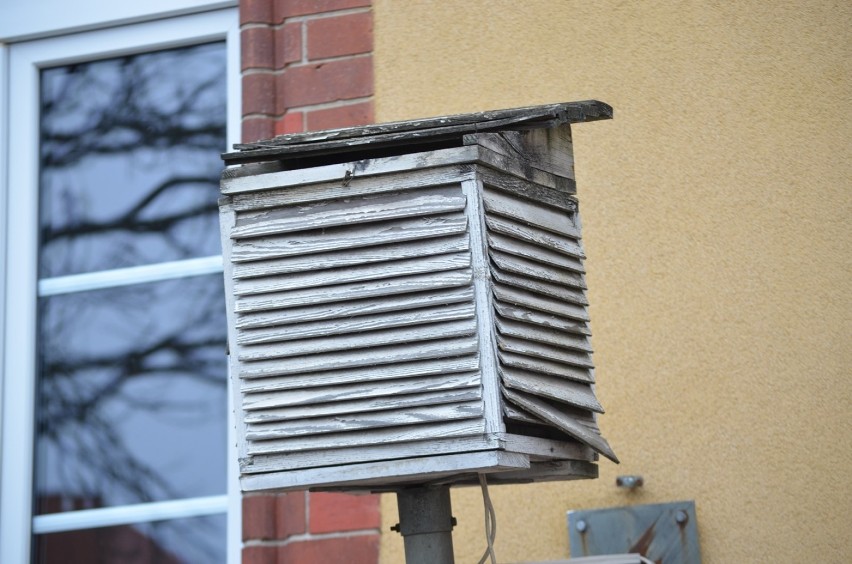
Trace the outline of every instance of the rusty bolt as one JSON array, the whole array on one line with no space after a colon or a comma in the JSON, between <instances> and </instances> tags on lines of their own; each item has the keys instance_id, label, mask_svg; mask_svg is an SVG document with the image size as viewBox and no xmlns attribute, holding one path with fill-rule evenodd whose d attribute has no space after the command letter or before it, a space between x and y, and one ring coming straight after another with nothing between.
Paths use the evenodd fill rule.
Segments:
<instances>
[{"instance_id":1,"label":"rusty bolt","mask_svg":"<svg viewBox=\"0 0 852 564\"><path fill-rule=\"evenodd\" d=\"M400 532L400 524L398 523L390 527L390 530L396 532Z\"/></svg>"},{"instance_id":2,"label":"rusty bolt","mask_svg":"<svg viewBox=\"0 0 852 564\"><path fill-rule=\"evenodd\" d=\"M578 520L575 526L577 531L581 533L584 533L587 529L587 524L585 520Z\"/></svg>"},{"instance_id":3,"label":"rusty bolt","mask_svg":"<svg viewBox=\"0 0 852 564\"><path fill-rule=\"evenodd\" d=\"M675 519L678 524L682 526L688 522L689 518L687 513L683 510L678 510L675 515Z\"/></svg>"}]
</instances>

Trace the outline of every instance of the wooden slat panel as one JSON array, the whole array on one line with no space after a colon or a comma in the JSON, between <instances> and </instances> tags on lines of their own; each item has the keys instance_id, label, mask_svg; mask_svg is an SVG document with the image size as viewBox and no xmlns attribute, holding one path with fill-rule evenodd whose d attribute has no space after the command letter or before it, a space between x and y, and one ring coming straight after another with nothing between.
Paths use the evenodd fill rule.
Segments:
<instances>
[{"instance_id":1,"label":"wooden slat panel","mask_svg":"<svg viewBox=\"0 0 852 564\"><path fill-rule=\"evenodd\" d=\"M355 225L280 236L234 241L232 247L232 261L236 263L274 258L359 248L464 233L467 226L467 220L463 214L453 214L442 216L430 216L382 222L378 224Z\"/></svg>"},{"instance_id":2,"label":"wooden slat panel","mask_svg":"<svg viewBox=\"0 0 852 564\"><path fill-rule=\"evenodd\" d=\"M503 384L508 388L522 391L533 395L546 397L584 409L604 414L603 408L596 398L590 384L583 384L560 378L548 376L505 366L500 369Z\"/></svg>"},{"instance_id":3,"label":"wooden slat panel","mask_svg":"<svg viewBox=\"0 0 852 564\"><path fill-rule=\"evenodd\" d=\"M452 304L469 301L473 298L473 291L470 286L437 291L413 293L358 300L284 309L240 314L236 320L236 327L240 329L267 327L289 324L296 324L314 321L341 319L357 316L412 309L440 304Z\"/></svg>"},{"instance_id":4,"label":"wooden slat panel","mask_svg":"<svg viewBox=\"0 0 852 564\"><path fill-rule=\"evenodd\" d=\"M432 440L447 437L478 435L484 434L485 424L481 417L463 420L449 421L444 420L429 422L419 425L406 425L395 427L372 429L363 429L356 433L348 432L336 433L320 436L307 436L251 442L247 445L249 454L265 454L279 452L293 452L341 448L397 442Z\"/></svg>"},{"instance_id":5,"label":"wooden slat panel","mask_svg":"<svg viewBox=\"0 0 852 564\"><path fill-rule=\"evenodd\" d=\"M538 204L520 197L510 195L504 192L487 189L483 191L483 196L486 212L491 213L560 234L579 238L580 234L578 230L574 228L572 220L568 212L542 204Z\"/></svg>"},{"instance_id":6,"label":"wooden slat panel","mask_svg":"<svg viewBox=\"0 0 852 564\"><path fill-rule=\"evenodd\" d=\"M581 260L575 256L551 250L549 248L492 232L488 236L488 242L491 249L517 257L521 257L530 261L582 273L586 271Z\"/></svg>"},{"instance_id":7,"label":"wooden slat panel","mask_svg":"<svg viewBox=\"0 0 852 564\"><path fill-rule=\"evenodd\" d=\"M443 390L436 392L393 396L385 395L378 397L312 405L258 410L247 412L245 419L246 423L255 424L306 419L306 424L310 424L316 417L343 416L396 409L409 409L411 416L418 416L422 407L447 404L457 404L474 401L481 399L481 394L478 387L459 390Z\"/></svg>"},{"instance_id":8,"label":"wooden slat panel","mask_svg":"<svg viewBox=\"0 0 852 564\"><path fill-rule=\"evenodd\" d=\"M367 379L353 383L328 386L248 393L243 396L243 408L247 411L295 406L315 408L321 404L390 396L400 396L410 394L422 394L445 390L456 390L480 386L480 377L477 371L460 373L441 374L392 380L377 380Z\"/></svg>"},{"instance_id":9,"label":"wooden slat panel","mask_svg":"<svg viewBox=\"0 0 852 564\"><path fill-rule=\"evenodd\" d=\"M504 235L561 253L582 259L586 258L578 239L569 236L565 236L491 214L486 214L486 225L490 232Z\"/></svg>"},{"instance_id":10,"label":"wooden slat panel","mask_svg":"<svg viewBox=\"0 0 852 564\"><path fill-rule=\"evenodd\" d=\"M500 317L539 325L573 333L584 335L591 335L588 323L564 318L555 315L514 306L510 304L506 304L495 300L494 307Z\"/></svg>"},{"instance_id":11,"label":"wooden slat panel","mask_svg":"<svg viewBox=\"0 0 852 564\"><path fill-rule=\"evenodd\" d=\"M474 316L474 307L472 303L467 304L445 305L429 308L384 313L366 316L351 317L267 328L255 329L245 329L238 334L237 341L240 345L251 345L333 335L348 334L384 329L471 318Z\"/></svg>"},{"instance_id":12,"label":"wooden slat panel","mask_svg":"<svg viewBox=\"0 0 852 564\"><path fill-rule=\"evenodd\" d=\"M566 348L591 353L592 348L587 337L558 331L551 328L532 324L497 318L495 322L500 334L517 338L529 340L547 344L562 348Z\"/></svg>"},{"instance_id":13,"label":"wooden slat panel","mask_svg":"<svg viewBox=\"0 0 852 564\"><path fill-rule=\"evenodd\" d=\"M531 460L543 460L556 458L561 459L567 459L582 460L591 462L597 460L597 454L586 445L573 439L557 440L546 439L539 437L532 437L510 433L500 435L506 449L513 452L521 452L529 455Z\"/></svg>"},{"instance_id":14,"label":"wooden slat panel","mask_svg":"<svg viewBox=\"0 0 852 564\"><path fill-rule=\"evenodd\" d=\"M519 157L530 166L556 175L574 179L574 165L570 127L566 124L558 127L534 129L519 131L502 131L494 133L481 133L464 135L465 144L474 141L495 151L508 156Z\"/></svg>"},{"instance_id":15,"label":"wooden slat panel","mask_svg":"<svg viewBox=\"0 0 852 564\"><path fill-rule=\"evenodd\" d=\"M290 421L276 421L272 423L248 423L246 438L250 441L260 441L332 433L349 432L370 429L415 425L430 422L477 418L482 415L482 404L479 400L446 405L422 406L413 411L406 409L394 409L377 412L344 414L328 417L320 417Z\"/></svg>"},{"instance_id":16,"label":"wooden slat panel","mask_svg":"<svg viewBox=\"0 0 852 564\"><path fill-rule=\"evenodd\" d=\"M236 279L252 278L316 270L346 267L419 257L432 256L464 251L469 249L468 237L465 233L457 236L406 242L333 252L291 256L275 259L234 264L233 275Z\"/></svg>"},{"instance_id":17,"label":"wooden slat panel","mask_svg":"<svg viewBox=\"0 0 852 564\"><path fill-rule=\"evenodd\" d=\"M396 295L413 292L431 291L469 285L472 280L471 270L463 270L434 273L331 286L319 291L313 288L241 297L236 300L235 311L240 313L311 305L319 303L328 303Z\"/></svg>"},{"instance_id":18,"label":"wooden slat panel","mask_svg":"<svg viewBox=\"0 0 852 564\"><path fill-rule=\"evenodd\" d=\"M331 181L309 184L293 184L288 180L293 176L290 171L255 175L242 182L253 183L257 191L233 194L232 199L232 208L238 212L343 198L418 189L444 185L451 182L459 182L469 177L473 171L473 165L463 164L423 169L415 169L372 176L350 175L349 182L344 182L345 174ZM231 183L241 181L231 180ZM286 189L280 189L286 184Z\"/></svg>"},{"instance_id":19,"label":"wooden slat panel","mask_svg":"<svg viewBox=\"0 0 852 564\"><path fill-rule=\"evenodd\" d=\"M562 363L524 355L516 354L510 352L500 351L498 355L502 363L508 366L512 366L526 370L540 372L544 374L566 378L580 382L589 383L594 383L594 373L592 369L573 366Z\"/></svg>"},{"instance_id":20,"label":"wooden slat panel","mask_svg":"<svg viewBox=\"0 0 852 564\"><path fill-rule=\"evenodd\" d=\"M371 264L355 265L342 269L328 269L259 278L234 281L234 293L239 296L267 293L294 289L327 286L352 282L383 279L415 274L440 272L464 268L470 266L470 254L465 252L412 258Z\"/></svg>"},{"instance_id":21,"label":"wooden slat panel","mask_svg":"<svg viewBox=\"0 0 852 564\"><path fill-rule=\"evenodd\" d=\"M509 286L495 283L492 288L495 298L503 302L547 313L554 313L561 316L586 322L590 321L586 306L573 304Z\"/></svg>"},{"instance_id":22,"label":"wooden slat panel","mask_svg":"<svg viewBox=\"0 0 852 564\"><path fill-rule=\"evenodd\" d=\"M504 390L506 397L518 406L553 425L578 440L587 444L600 453L614 462L619 463L618 459L605 439L598 434L589 430L548 402L524 393L508 390Z\"/></svg>"},{"instance_id":23,"label":"wooden slat panel","mask_svg":"<svg viewBox=\"0 0 852 564\"><path fill-rule=\"evenodd\" d=\"M351 350L361 350L362 354L366 354L365 349L390 345L473 335L476 329L475 319L421 325L409 328L380 330L355 334L297 340L239 348L238 356L241 361L251 361L307 355L321 355L332 352Z\"/></svg>"},{"instance_id":24,"label":"wooden slat panel","mask_svg":"<svg viewBox=\"0 0 852 564\"><path fill-rule=\"evenodd\" d=\"M509 352L546 359L582 367L593 368L590 354L572 351L562 348L531 341L498 335L498 347L502 350Z\"/></svg>"},{"instance_id":25,"label":"wooden slat panel","mask_svg":"<svg viewBox=\"0 0 852 564\"><path fill-rule=\"evenodd\" d=\"M320 202L304 205L275 208L257 212L244 212L237 215L236 224L231 231L231 238L237 239L327 228L411 217L434 215L464 210L466 199L460 192L458 187L431 189L424 191L366 196L355 199L348 199Z\"/></svg>"},{"instance_id":26,"label":"wooden slat panel","mask_svg":"<svg viewBox=\"0 0 852 564\"><path fill-rule=\"evenodd\" d=\"M339 352L335 354L319 355L251 362L243 365L239 374L240 378L262 378L272 376L347 369L364 366L387 365L410 361L459 356L475 353L478 349L478 338L473 337L464 339L447 339L374 348L367 351L359 350Z\"/></svg>"},{"instance_id":27,"label":"wooden slat panel","mask_svg":"<svg viewBox=\"0 0 852 564\"><path fill-rule=\"evenodd\" d=\"M494 277L500 282L576 303L587 305L587 300L581 291L587 288L582 274L565 270L560 270L512 256L492 251L490 255L496 267Z\"/></svg>"},{"instance_id":28,"label":"wooden slat panel","mask_svg":"<svg viewBox=\"0 0 852 564\"><path fill-rule=\"evenodd\" d=\"M467 356L439 358L383 365L374 365L361 368L352 368L344 370L317 372L265 378L254 378L240 381L241 391L247 394L272 392L278 390L286 390L303 391L309 395L311 387L341 386L349 384L360 386L365 382L383 382L388 380L428 378L435 375L443 375L450 381L463 380L474 376L455 376L456 373L470 372L478 376L479 366L478 358L475 354Z\"/></svg>"}]
</instances>

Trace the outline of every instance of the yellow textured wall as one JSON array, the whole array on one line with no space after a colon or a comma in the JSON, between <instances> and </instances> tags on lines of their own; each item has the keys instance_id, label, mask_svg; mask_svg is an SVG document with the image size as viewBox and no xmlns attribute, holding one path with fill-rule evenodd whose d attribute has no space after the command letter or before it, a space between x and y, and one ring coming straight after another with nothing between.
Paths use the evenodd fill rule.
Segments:
<instances>
[{"instance_id":1,"label":"yellow textured wall","mask_svg":"<svg viewBox=\"0 0 852 564\"><path fill-rule=\"evenodd\" d=\"M566 557L567 547L566 509L695 499L704 563L793 562L851 562L852 466L852 276L850 115L852 63L852 3L828 2L421 1L375 0L377 118L382 121L597 97L615 106L616 120L574 126L576 169L584 225L599 395L608 411L600 425L623 462L620 467L603 460L600 481L492 488L498 521L497 556L503 562ZM481 501L478 489L454 491L454 512L460 522L454 536L458 563L476 562L484 546ZM382 542L382 563L403 562L401 537L385 532ZM647 487L629 495L613 486L616 474L643 474ZM382 502L384 530L396 521L395 498L386 495Z\"/></svg>"}]
</instances>

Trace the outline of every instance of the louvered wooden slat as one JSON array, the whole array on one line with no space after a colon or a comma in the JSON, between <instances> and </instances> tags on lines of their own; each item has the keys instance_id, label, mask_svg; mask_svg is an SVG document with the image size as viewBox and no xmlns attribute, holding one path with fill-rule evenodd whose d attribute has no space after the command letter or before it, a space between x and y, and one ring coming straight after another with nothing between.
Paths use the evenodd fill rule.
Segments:
<instances>
[{"instance_id":1,"label":"louvered wooden slat","mask_svg":"<svg viewBox=\"0 0 852 564\"><path fill-rule=\"evenodd\" d=\"M576 366L550 360L503 351L498 352L499 360L507 366L511 366L548 375L571 379L580 382L594 383L594 374L593 369Z\"/></svg>"},{"instance_id":2,"label":"louvered wooden slat","mask_svg":"<svg viewBox=\"0 0 852 564\"><path fill-rule=\"evenodd\" d=\"M532 263L530 269L534 270L535 265L547 265L551 267L557 267L581 273L585 272L582 261L579 257L566 253L554 251L548 248L492 232L488 234L488 242L493 254L499 250L498 256L504 254L513 255L512 259L506 256L505 260L517 260L517 256L523 259L523 264Z\"/></svg>"},{"instance_id":3,"label":"louvered wooden slat","mask_svg":"<svg viewBox=\"0 0 852 564\"><path fill-rule=\"evenodd\" d=\"M590 384L583 384L560 378L544 375L509 367L501 367L502 382L509 388L529 393L536 396L546 397L584 409L603 414L603 408L596 398Z\"/></svg>"},{"instance_id":4,"label":"louvered wooden slat","mask_svg":"<svg viewBox=\"0 0 852 564\"><path fill-rule=\"evenodd\" d=\"M496 252L491 252L491 258L497 268L493 270L494 277L499 282L553 297L563 300L584 305L588 303L582 292L586 287L584 276L580 273L554 268Z\"/></svg>"},{"instance_id":5,"label":"louvered wooden slat","mask_svg":"<svg viewBox=\"0 0 852 564\"><path fill-rule=\"evenodd\" d=\"M500 334L521 339L528 340L574 350L591 353L592 351L591 344L586 336L579 335L558 331L548 327L529 323L518 322L497 317L494 322Z\"/></svg>"},{"instance_id":6,"label":"louvered wooden slat","mask_svg":"<svg viewBox=\"0 0 852 564\"><path fill-rule=\"evenodd\" d=\"M535 324L577 334L586 335L592 335L587 322L569 319L558 316L551 313L546 313L519 307L510 304L506 304L495 300L494 306L498 315L504 318Z\"/></svg>"},{"instance_id":7,"label":"louvered wooden slat","mask_svg":"<svg viewBox=\"0 0 852 564\"><path fill-rule=\"evenodd\" d=\"M366 196L353 200L347 199L270 209L258 212L246 212L237 216L236 225L231 231L231 237L235 239L273 235L298 231L332 228L340 226L376 222L385 220L434 215L463 210L465 206L466 200L457 187L452 187L411 193Z\"/></svg>"},{"instance_id":8,"label":"louvered wooden slat","mask_svg":"<svg viewBox=\"0 0 852 564\"><path fill-rule=\"evenodd\" d=\"M582 259L586 258L584 252L577 239L544 230L512 220L489 214L486 218L486 224L490 233L500 234L553 251L570 255Z\"/></svg>"},{"instance_id":9,"label":"louvered wooden slat","mask_svg":"<svg viewBox=\"0 0 852 564\"><path fill-rule=\"evenodd\" d=\"M236 263L274 258L359 248L464 233L467 226L467 219L462 213L439 216L418 217L371 224L356 225L256 239L237 240L232 243L231 260Z\"/></svg>"},{"instance_id":10,"label":"louvered wooden slat","mask_svg":"<svg viewBox=\"0 0 852 564\"><path fill-rule=\"evenodd\" d=\"M569 236L578 239L582 236L580 231L572 226L568 212L528 200L524 198L493 190L483 190L483 200L486 211L502 217L514 220L565 236Z\"/></svg>"},{"instance_id":11,"label":"louvered wooden slat","mask_svg":"<svg viewBox=\"0 0 852 564\"><path fill-rule=\"evenodd\" d=\"M558 315L584 322L589 320L587 309L582 305L577 305L524 290L500 284L493 284L492 290L497 300L510 304L546 313L554 313Z\"/></svg>"}]
</instances>

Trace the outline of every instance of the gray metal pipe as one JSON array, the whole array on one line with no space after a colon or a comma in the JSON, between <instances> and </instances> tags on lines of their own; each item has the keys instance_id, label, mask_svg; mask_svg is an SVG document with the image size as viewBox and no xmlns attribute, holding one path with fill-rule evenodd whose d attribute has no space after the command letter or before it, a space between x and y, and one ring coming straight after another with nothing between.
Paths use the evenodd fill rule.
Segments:
<instances>
[{"instance_id":1,"label":"gray metal pipe","mask_svg":"<svg viewBox=\"0 0 852 564\"><path fill-rule=\"evenodd\" d=\"M397 491L397 498L400 520L399 525L395 528L403 536L406 564L454 564L452 537L452 531L455 521L451 513L450 486L408 488Z\"/></svg>"}]
</instances>

